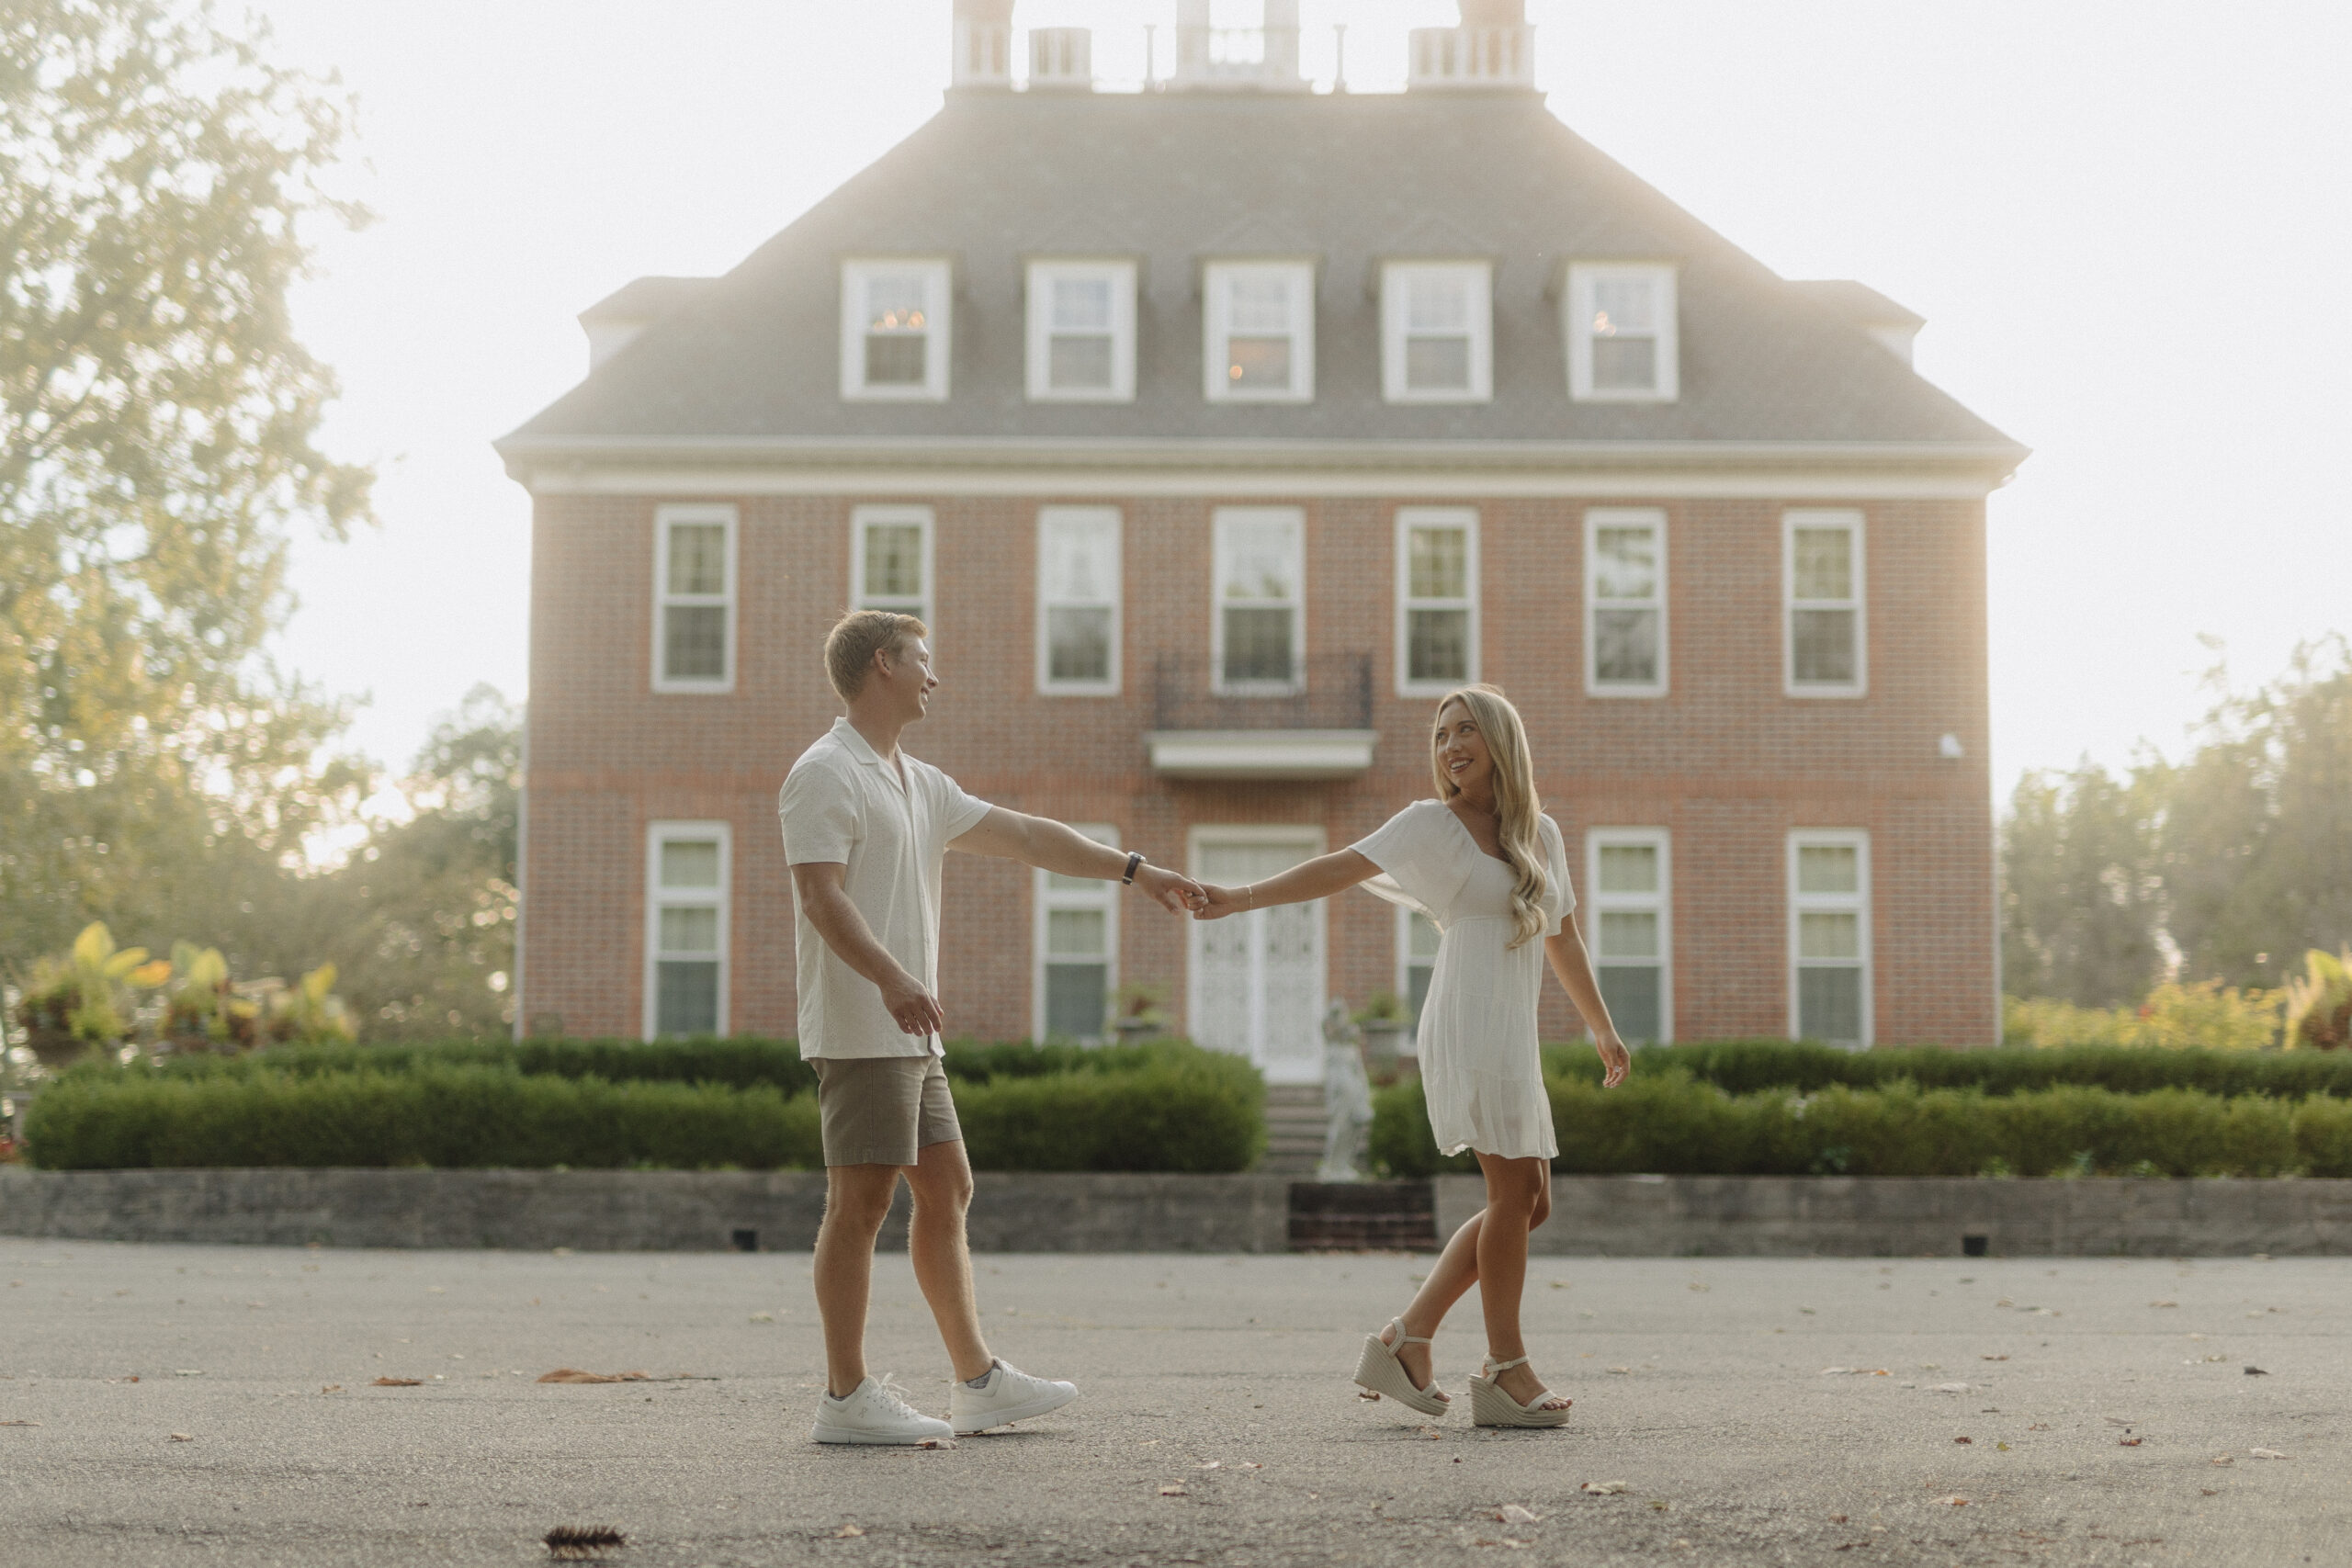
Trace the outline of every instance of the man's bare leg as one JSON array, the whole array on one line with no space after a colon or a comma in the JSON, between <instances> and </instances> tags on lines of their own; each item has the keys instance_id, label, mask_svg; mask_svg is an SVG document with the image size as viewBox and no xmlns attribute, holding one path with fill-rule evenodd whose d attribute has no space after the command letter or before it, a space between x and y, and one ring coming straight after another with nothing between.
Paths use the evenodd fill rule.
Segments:
<instances>
[{"instance_id":1,"label":"man's bare leg","mask_svg":"<svg viewBox=\"0 0 2352 1568\"><path fill-rule=\"evenodd\" d=\"M922 1146L917 1164L905 1169L912 1197L909 1251L916 1280L930 1307L959 1382L986 1376L993 1364L979 1325L967 1232L967 1217L973 1184L964 1143L959 1139Z\"/></svg>"},{"instance_id":2,"label":"man's bare leg","mask_svg":"<svg viewBox=\"0 0 2352 1568\"><path fill-rule=\"evenodd\" d=\"M902 1168L892 1165L868 1164L829 1167L826 1207L815 1249L814 1285L825 1338L829 1392L838 1400L854 1391L867 1378L863 1344L867 1317L874 1247Z\"/></svg>"}]
</instances>

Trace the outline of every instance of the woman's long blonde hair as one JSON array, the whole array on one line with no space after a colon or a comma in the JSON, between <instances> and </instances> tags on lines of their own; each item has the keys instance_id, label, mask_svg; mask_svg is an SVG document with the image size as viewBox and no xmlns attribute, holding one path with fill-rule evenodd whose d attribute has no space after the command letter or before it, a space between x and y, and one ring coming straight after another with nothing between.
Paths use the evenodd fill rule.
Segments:
<instances>
[{"instance_id":1,"label":"woman's long blonde hair","mask_svg":"<svg viewBox=\"0 0 2352 1568\"><path fill-rule=\"evenodd\" d=\"M1490 755L1500 849L1515 878L1511 897L1515 932L1509 947L1517 948L1540 931L1547 921L1542 904L1548 891L1547 856L1542 843L1539 825L1542 804L1536 791L1530 749L1520 713L1498 688L1483 683L1458 688L1441 699L1438 714L1453 703L1464 705L1478 727ZM1430 756L1439 801L1447 802L1461 792L1442 766L1437 729L1433 726Z\"/></svg>"}]
</instances>

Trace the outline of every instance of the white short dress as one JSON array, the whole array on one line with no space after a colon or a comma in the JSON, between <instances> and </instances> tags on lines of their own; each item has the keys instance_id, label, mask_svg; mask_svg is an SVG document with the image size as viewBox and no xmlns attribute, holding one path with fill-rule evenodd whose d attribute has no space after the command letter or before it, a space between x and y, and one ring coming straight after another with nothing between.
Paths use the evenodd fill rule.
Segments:
<instances>
[{"instance_id":1,"label":"white short dress","mask_svg":"<svg viewBox=\"0 0 2352 1568\"><path fill-rule=\"evenodd\" d=\"M1429 1115L1437 1145L1449 1156L1465 1148L1505 1157L1555 1157L1558 1151L1539 1056L1536 1012L1545 965L1543 937L1557 933L1575 905L1561 831L1548 816L1539 817L1539 832L1548 871L1542 932L1512 949L1511 871L1503 862L1484 852L1457 816L1437 800L1410 805L1353 847L1384 873L1363 885L1376 895L1420 911L1437 924L1442 939L1416 1034Z\"/></svg>"}]
</instances>

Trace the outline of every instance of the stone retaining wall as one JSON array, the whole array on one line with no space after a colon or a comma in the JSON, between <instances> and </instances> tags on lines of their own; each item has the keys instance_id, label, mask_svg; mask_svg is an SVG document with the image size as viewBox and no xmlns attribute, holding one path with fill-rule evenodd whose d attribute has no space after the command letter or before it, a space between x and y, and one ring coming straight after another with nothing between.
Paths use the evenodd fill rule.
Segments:
<instances>
[{"instance_id":1,"label":"stone retaining wall","mask_svg":"<svg viewBox=\"0 0 2352 1568\"><path fill-rule=\"evenodd\" d=\"M823 1174L293 1168L42 1172L0 1167L0 1235L147 1242L410 1247L606 1250L807 1250L822 1212ZM2352 1181L1655 1177L1556 1178L1552 1220L1532 1237L1536 1254L1634 1256L1960 1255L1977 1248L1994 1256L2352 1255ZM1338 1189L1274 1176L978 1174L969 1226L976 1251L1275 1253L1296 1247L1430 1247L1482 1204L1477 1177ZM903 1246L906 1196L903 1189L880 1245Z\"/></svg>"}]
</instances>

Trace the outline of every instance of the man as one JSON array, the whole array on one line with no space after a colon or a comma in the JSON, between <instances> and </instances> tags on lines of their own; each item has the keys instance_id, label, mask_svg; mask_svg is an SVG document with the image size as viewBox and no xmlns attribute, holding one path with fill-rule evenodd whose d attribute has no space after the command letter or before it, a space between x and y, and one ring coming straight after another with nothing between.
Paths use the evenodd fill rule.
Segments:
<instances>
[{"instance_id":1,"label":"man","mask_svg":"<svg viewBox=\"0 0 2352 1568\"><path fill-rule=\"evenodd\" d=\"M1179 913L1204 900L1198 885L1098 843L1058 823L991 806L967 794L945 773L899 750L901 730L925 715L936 681L922 622L884 611L856 611L841 619L826 639L827 674L849 713L797 761L779 794L782 829L795 886L800 1050L817 1072L829 1195L815 1254L815 1284L824 1331L829 1382L811 1433L817 1442L899 1444L948 1439L1040 1416L1076 1398L1074 1384L1035 1378L991 1357L981 1337L965 1231L972 1179L940 1055L944 1015L936 996L941 878L944 848L1012 859L1066 875L1123 880ZM915 1274L955 1367L949 1422L925 1417L865 1369L864 1342L874 1245L902 1174L912 1196L910 1249Z\"/></svg>"}]
</instances>

